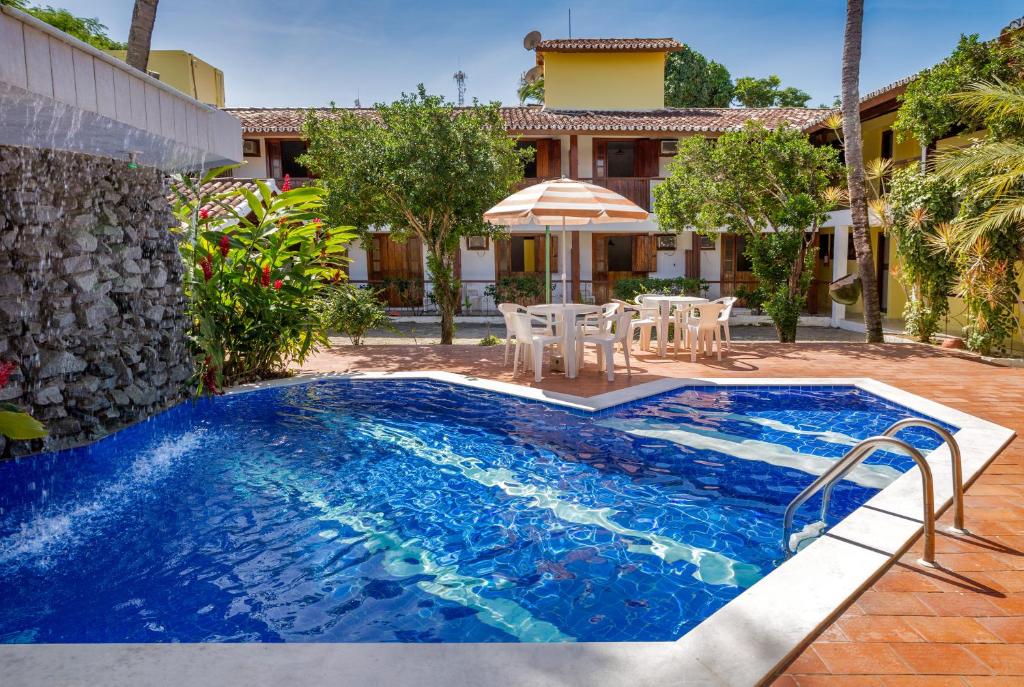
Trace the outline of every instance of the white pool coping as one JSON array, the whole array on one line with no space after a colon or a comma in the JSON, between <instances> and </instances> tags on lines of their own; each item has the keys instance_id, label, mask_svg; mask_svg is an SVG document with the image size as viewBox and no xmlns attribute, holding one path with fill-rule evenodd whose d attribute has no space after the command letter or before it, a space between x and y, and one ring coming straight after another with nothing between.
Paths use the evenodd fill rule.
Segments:
<instances>
[{"instance_id":1,"label":"white pool coping","mask_svg":"<svg viewBox=\"0 0 1024 687\"><path fill-rule=\"evenodd\" d=\"M341 643L262 644L49 644L0 646L0 682L7 687L65 685L139 686L156 684L237 686L472 687L695 685L747 687L765 682L867 587L922 531L920 472L915 466L826 533L676 641L659 642L455 644ZM659 380L587 398L447 372L370 372L307 375L235 388L229 394L331 379L430 379L588 411L597 411L687 386L853 386L961 429L955 435L961 449L965 484L970 484L1016 435L1011 430L869 378L693 378ZM941 512L952 500L951 459L945 444L927 457L935 478L935 501Z\"/></svg>"}]
</instances>

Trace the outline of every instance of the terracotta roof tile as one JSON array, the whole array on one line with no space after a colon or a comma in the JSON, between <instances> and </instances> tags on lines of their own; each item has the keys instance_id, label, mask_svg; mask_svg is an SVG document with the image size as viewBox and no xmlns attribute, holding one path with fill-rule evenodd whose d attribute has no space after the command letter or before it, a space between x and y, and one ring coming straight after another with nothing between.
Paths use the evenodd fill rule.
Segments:
<instances>
[{"instance_id":1,"label":"terracotta roof tile","mask_svg":"<svg viewBox=\"0 0 1024 687\"><path fill-rule=\"evenodd\" d=\"M222 177L211 180L199 188L199 194L204 195L222 194L244 187L258 195L259 191L254 179L248 179ZM204 204L200 209L204 209L208 211L211 217L227 217L230 213L223 207L224 203L237 211L243 212L248 208L244 197L239 195L221 200L221 204L211 203ZM167 196L169 202L173 205L179 201L175 190L186 196L190 201L195 199L195 194L188 190L182 182L172 179ZM276 193L278 189L273 179L265 180L269 185L272 191Z\"/></svg>"},{"instance_id":2,"label":"terracotta roof tile","mask_svg":"<svg viewBox=\"0 0 1024 687\"><path fill-rule=\"evenodd\" d=\"M533 132L566 133L585 132L718 133L737 130L748 120L757 120L769 127L776 127L784 124L803 129L815 123L832 110L800 108L670 108L640 111L574 111L545 109L539 106L501 107L501 112L510 133L528 133ZM308 108L230 108L226 110L240 120L245 134L278 133L299 134ZM314 111L320 116L329 116L331 109L318 108ZM356 111L371 116L375 110L364 108Z\"/></svg>"},{"instance_id":3,"label":"terracotta roof tile","mask_svg":"<svg viewBox=\"0 0 1024 687\"><path fill-rule=\"evenodd\" d=\"M626 51L667 51L672 52L684 50L685 46L671 38L577 38L573 39L562 39L542 40L536 47L536 52L591 52Z\"/></svg>"}]
</instances>

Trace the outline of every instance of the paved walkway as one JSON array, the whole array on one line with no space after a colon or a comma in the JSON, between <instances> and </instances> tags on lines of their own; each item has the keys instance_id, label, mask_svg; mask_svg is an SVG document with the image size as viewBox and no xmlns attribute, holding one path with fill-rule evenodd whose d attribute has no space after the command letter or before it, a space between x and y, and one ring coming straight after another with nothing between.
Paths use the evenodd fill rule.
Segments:
<instances>
[{"instance_id":1,"label":"paved walkway","mask_svg":"<svg viewBox=\"0 0 1024 687\"><path fill-rule=\"evenodd\" d=\"M775 686L935 685L980 686L1024 685L1024 441L1018 439L999 456L966 492L967 536L941 535L936 543L941 570L919 568L920 541L873 584L784 669ZM740 343L722 360L659 360L645 353L635 357L632 380L618 366L614 384L598 375L592 361L576 381L552 374L537 387L587 396L664 377L871 377L1024 433L1024 369L1009 369L966 359L936 348L912 344L882 344L816 343L812 344ZM535 386L524 374L514 379L502 362L503 349L474 346L342 346L319 354L304 367L311 371L400 370L446 370Z\"/></svg>"}]
</instances>

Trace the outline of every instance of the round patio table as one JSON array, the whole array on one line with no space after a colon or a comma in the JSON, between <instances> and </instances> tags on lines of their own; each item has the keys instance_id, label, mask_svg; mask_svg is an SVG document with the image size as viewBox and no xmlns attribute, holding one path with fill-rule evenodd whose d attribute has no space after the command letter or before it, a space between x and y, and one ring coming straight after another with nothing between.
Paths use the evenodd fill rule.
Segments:
<instances>
[{"instance_id":1,"label":"round patio table","mask_svg":"<svg viewBox=\"0 0 1024 687\"><path fill-rule=\"evenodd\" d=\"M567 378L575 378L578 372L576 356L576 319L581 315L602 313L602 308L596 305L573 303L565 304L546 304L530 306L526 308L528 314L545 317L554 327L555 334L563 337L563 355L565 359L565 372Z\"/></svg>"},{"instance_id":2,"label":"round patio table","mask_svg":"<svg viewBox=\"0 0 1024 687\"><path fill-rule=\"evenodd\" d=\"M672 309L677 307L710 302L706 298L682 296L647 296L643 299L645 304L654 303L658 304L660 324L658 328L658 357L663 357L667 356L668 338L668 327ZM676 332L677 337L681 334Z\"/></svg>"}]
</instances>

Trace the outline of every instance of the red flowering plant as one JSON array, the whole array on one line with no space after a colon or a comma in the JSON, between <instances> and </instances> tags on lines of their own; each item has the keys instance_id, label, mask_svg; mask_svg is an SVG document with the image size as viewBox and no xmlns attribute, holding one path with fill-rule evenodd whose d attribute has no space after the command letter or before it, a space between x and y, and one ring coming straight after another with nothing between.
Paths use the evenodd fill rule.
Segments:
<instances>
[{"instance_id":1,"label":"red flowering plant","mask_svg":"<svg viewBox=\"0 0 1024 687\"><path fill-rule=\"evenodd\" d=\"M180 236L180 250L186 269L184 285L189 302L197 393L216 393L225 386L287 374L289 364L302 362L311 352L328 343L327 333L316 311L320 296L347 261L346 246L355 235L349 227L331 227L329 231L312 220L324 215L324 190L314 186L295 188L275 194L265 182L254 179L252 185L217 194L203 193L203 186L226 168L209 171L203 178L183 177L175 186L178 198L174 211L181 224L175 230Z\"/></svg>"},{"instance_id":2,"label":"red flowering plant","mask_svg":"<svg viewBox=\"0 0 1024 687\"><path fill-rule=\"evenodd\" d=\"M27 413L22 411L16 406L8 402L0 401L0 436L15 440L26 440L42 438L47 435L47 430L40 422ZM12 361L0 361L0 391L7 385L11 376L18 366Z\"/></svg>"}]
</instances>

